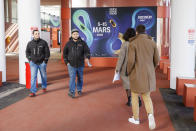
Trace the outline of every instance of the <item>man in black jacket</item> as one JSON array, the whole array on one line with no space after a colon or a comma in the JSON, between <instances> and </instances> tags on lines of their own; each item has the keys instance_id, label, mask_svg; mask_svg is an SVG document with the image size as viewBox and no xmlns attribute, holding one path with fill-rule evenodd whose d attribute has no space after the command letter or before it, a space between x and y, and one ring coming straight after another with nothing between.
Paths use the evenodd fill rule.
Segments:
<instances>
[{"instance_id":1,"label":"man in black jacket","mask_svg":"<svg viewBox=\"0 0 196 131\"><path fill-rule=\"evenodd\" d=\"M77 85L77 87L78 95L82 95L83 77L84 61L89 62L90 56L90 50L85 41L82 40L79 35L79 31L77 29L73 29L71 32L71 36L70 40L69 40L64 48L63 55L65 64L67 65L69 73L70 80L69 83L69 91L68 95L73 98L75 97L75 85ZM76 76L77 74L77 84L75 82Z\"/></svg>"},{"instance_id":2,"label":"man in black jacket","mask_svg":"<svg viewBox=\"0 0 196 131\"><path fill-rule=\"evenodd\" d=\"M42 89L45 94L46 90L47 84L47 79L46 68L48 60L50 56L50 51L48 45L46 41L40 38L40 35L38 30L34 30L33 33L33 40L30 41L27 46L26 51L26 56L29 61L30 65L31 73L31 90L30 88L31 93L28 95L31 97L35 96L37 91L36 84L38 69L39 69L41 75L42 83Z\"/></svg>"}]
</instances>

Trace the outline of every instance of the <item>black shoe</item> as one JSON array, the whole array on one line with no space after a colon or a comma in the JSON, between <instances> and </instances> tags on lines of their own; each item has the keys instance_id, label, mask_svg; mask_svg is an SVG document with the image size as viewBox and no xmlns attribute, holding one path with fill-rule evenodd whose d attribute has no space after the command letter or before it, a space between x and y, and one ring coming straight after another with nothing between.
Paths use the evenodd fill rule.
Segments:
<instances>
[{"instance_id":1,"label":"black shoe","mask_svg":"<svg viewBox=\"0 0 196 131\"><path fill-rule=\"evenodd\" d=\"M128 102L126 104L127 106L131 106L131 96L128 97Z\"/></svg>"},{"instance_id":2,"label":"black shoe","mask_svg":"<svg viewBox=\"0 0 196 131\"><path fill-rule=\"evenodd\" d=\"M75 98L75 93L73 92L69 92L68 95L73 98Z\"/></svg>"},{"instance_id":3,"label":"black shoe","mask_svg":"<svg viewBox=\"0 0 196 131\"><path fill-rule=\"evenodd\" d=\"M132 105L131 100L131 96L128 97L128 102L126 104L127 106L131 106ZM141 98L139 96L138 100L139 98L139 107L143 106L142 105Z\"/></svg>"},{"instance_id":4,"label":"black shoe","mask_svg":"<svg viewBox=\"0 0 196 131\"><path fill-rule=\"evenodd\" d=\"M128 101L126 104L127 106L131 106L131 102Z\"/></svg>"},{"instance_id":5,"label":"black shoe","mask_svg":"<svg viewBox=\"0 0 196 131\"><path fill-rule=\"evenodd\" d=\"M78 95L81 96L82 95L82 91L78 91Z\"/></svg>"},{"instance_id":6,"label":"black shoe","mask_svg":"<svg viewBox=\"0 0 196 131\"><path fill-rule=\"evenodd\" d=\"M143 106L142 105L142 102L140 96L139 98L139 107Z\"/></svg>"}]
</instances>

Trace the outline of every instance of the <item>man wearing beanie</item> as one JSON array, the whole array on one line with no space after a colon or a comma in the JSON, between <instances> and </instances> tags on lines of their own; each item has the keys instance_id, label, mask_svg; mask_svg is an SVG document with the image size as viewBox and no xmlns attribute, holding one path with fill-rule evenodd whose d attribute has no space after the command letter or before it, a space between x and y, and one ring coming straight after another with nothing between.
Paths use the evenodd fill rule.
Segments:
<instances>
[{"instance_id":1,"label":"man wearing beanie","mask_svg":"<svg viewBox=\"0 0 196 131\"><path fill-rule=\"evenodd\" d=\"M85 60L87 62L89 62L90 56L90 50L85 41L82 40L79 35L79 31L77 29L73 29L71 32L71 36L69 40L66 44L64 48L63 55L65 64L67 65L70 79L69 82L69 91L68 95L73 98L75 98L75 89L77 85L77 91L79 96L82 95L83 79L83 73ZM75 82L76 78L77 75L77 82Z\"/></svg>"}]
</instances>

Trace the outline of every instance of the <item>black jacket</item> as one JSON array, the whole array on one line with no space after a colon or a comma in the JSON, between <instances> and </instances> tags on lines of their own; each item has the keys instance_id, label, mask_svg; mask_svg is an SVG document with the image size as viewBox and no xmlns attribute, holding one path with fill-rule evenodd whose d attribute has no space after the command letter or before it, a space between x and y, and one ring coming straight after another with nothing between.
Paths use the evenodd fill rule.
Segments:
<instances>
[{"instance_id":1,"label":"black jacket","mask_svg":"<svg viewBox=\"0 0 196 131\"><path fill-rule=\"evenodd\" d=\"M30 41L30 43L29 41L26 49L26 56L28 60L34 62L35 64L39 64L43 63L43 60L46 64L47 63L50 56L50 51L48 45L46 41L42 39L34 40L34 39Z\"/></svg>"},{"instance_id":2,"label":"black jacket","mask_svg":"<svg viewBox=\"0 0 196 131\"><path fill-rule=\"evenodd\" d=\"M84 59L86 58L90 59L90 50L85 41L84 41L79 37L78 41L76 42L75 43L71 37L70 39L67 43L64 48L63 55L65 63L65 64L70 63L70 65L77 68L83 66L84 66Z\"/></svg>"}]
</instances>

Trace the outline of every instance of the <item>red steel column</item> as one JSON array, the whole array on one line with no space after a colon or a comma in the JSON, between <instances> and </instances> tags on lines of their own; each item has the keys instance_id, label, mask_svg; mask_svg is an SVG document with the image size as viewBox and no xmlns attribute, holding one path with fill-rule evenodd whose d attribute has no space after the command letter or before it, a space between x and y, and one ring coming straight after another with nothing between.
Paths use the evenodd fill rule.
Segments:
<instances>
[{"instance_id":1,"label":"red steel column","mask_svg":"<svg viewBox=\"0 0 196 131\"><path fill-rule=\"evenodd\" d=\"M158 18L162 18L163 20L163 25L162 36L161 51L161 56L169 56L170 41L169 40L170 36L169 38L170 31L169 28L170 17L169 13L170 7L168 6L164 5L162 6L158 6Z\"/></svg>"},{"instance_id":2,"label":"red steel column","mask_svg":"<svg viewBox=\"0 0 196 131\"><path fill-rule=\"evenodd\" d=\"M69 0L61 0L61 28L62 34L61 49L61 58L62 62L64 62L63 57L63 50L66 43L69 39L69 35L70 31L69 30L70 24L69 22L70 18L70 14L71 12L69 6Z\"/></svg>"}]
</instances>

